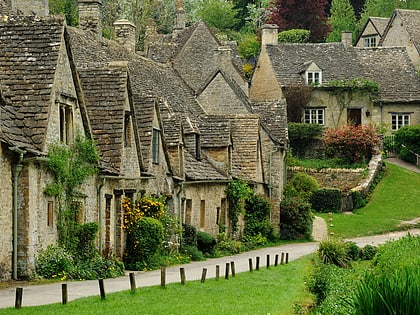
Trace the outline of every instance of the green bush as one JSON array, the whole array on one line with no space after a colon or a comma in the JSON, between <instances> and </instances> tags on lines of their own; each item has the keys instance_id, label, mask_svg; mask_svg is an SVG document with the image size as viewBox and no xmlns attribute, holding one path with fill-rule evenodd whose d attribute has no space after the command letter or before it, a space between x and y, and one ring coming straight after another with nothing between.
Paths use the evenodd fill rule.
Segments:
<instances>
[{"instance_id":1,"label":"green bush","mask_svg":"<svg viewBox=\"0 0 420 315\"><path fill-rule=\"evenodd\" d=\"M41 249L36 259L36 273L40 276L44 278L49 279L59 277L59 278L69 274L72 274L74 270L74 264L73 257L63 248L58 246L50 245L45 249Z\"/></svg>"},{"instance_id":2,"label":"green bush","mask_svg":"<svg viewBox=\"0 0 420 315\"><path fill-rule=\"evenodd\" d=\"M208 233L200 231L198 231L197 234L197 247L201 252L205 254L209 254L213 253L215 245L216 245L216 240L213 236Z\"/></svg>"},{"instance_id":3,"label":"green bush","mask_svg":"<svg viewBox=\"0 0 420 315\"><path fill-rule=\"evenodd\" d=\"M318 212L340 212L341 208L341 201L342 195L341 190L333 188L322 188L312 194L310 201L312 205L312 209Z\"/></svg>"},{"instance_id":4,"label":"green bush","mask_svg":"<svg viewBox=\"0 0 420 315\"><path fill-rule=\"evenodd\" d=\"M242 249L243 245L240 241L232 240L228 238L226 233L225 232L223 233L219 233L218 237L217 238L217 243L215 247L216 256L220 257L223 256L233 255L242 252Z\"/></svg>"},{"instance_id":5,"label":"green bush","mask_svg":"<svg viewBox=\"0 0 420 315\"><path fill-rule=\"evenodd\" d=\"M346 241L348 242L345 242L347 254L347 256L349 259L350 260L358 260L360 257L360 253L361 251L359 247L355 242L351 241Z\"/></svg>"},{"instance_id":6,"label":"green bush","mask_svg":"<svg viewBox=\"0 0 420 315\"><path fill-rule=\"evenodd\" d=\"M149 217L145 217L134 224L133 224L127 232L126 247L124 258L124 260L128 268L133 269L137 269L139 265L143 265L147 270L149 260L157 251L161 245L164 237L164 230L162 224L159 220Z\"/></svg>"},{"instance_id":7,"label":"green bush","mask_svg":"<svg viewBox=\"0 0 420 315\"><path fill-rule=\"evenodd\" d=\"M244 238L251 238L260 235L271 240L275 240L274 230L271 224L270 219L271 206L268 200L262 196L254 193L247 197L245 204L245 212L244 219L245 223L244 232Z\"/></svg>"},{"instance_id":8,"label":"green bush","mask_svg":"<svg viewBox=\"0 0 420 315\"><path fill-rule=\"evenodd\" d=\"M111 278L121 276L125 274L125 268L123 263L114 257L109 257L105 258L99 255L97 255L88 260L80 261L75 265L75 267L73 272L70 277L74 279L91 280L95 280L101 278Z\"/></svg>"},{"instance_id":9,"label":"green bush","mask_svg":"<svg viewBox=\"0 0 420 315\"><path fill-rule=\"evenodd\" d=\"M359 255L360 259L365 260L372 260L375 256L378 250L377 247L373 246L374 245L367 244L367 245L363 247L360 251Z\"/></svg>"},{"instance_id":10,"label":"green bush","mask_svg":"<svg viewBox=\"0 0 420 315\"><path fill-rule=\"evenodd\" d=\"M399 151L400 157L404 159L413 164L416 164L416 157L412 152L420 154L420 125L414 125L412 126L408 126L400 128L399 130L395 132L395 145Z\"/></svg>"},{"instance_id":11,"label":"green bush","mask_svg":"<svg viewBox=\"0 0 420 315\"><path fill-rule=\"evenodd\" d=\"M342 268L350 266L350 260L348 255L347 246L343 241L339 239L330 238L321 241L317 250L317 254L323 264L333 264L337 266Z\"/></svg>"},{"instance_id":12,"label":"green bush","mask_svg":"<svg viewBox=\"0 0 420 315\"><path fill-rule=\"evenodd\" d=\"M77 260L89 260L93 258L97 254L95 241L97 234L99 230L99 225L95 222L91 222L89 223L76 225L75 234L77 242L76 241L77 246L74 250L75 252L75 256Z\"/></svg>"},{"instance_id":13,"label":"green bush","mask_svg":"<svg viewBox=\"0 0 420 315\"><path fill-rule=\"evenodd\" d=\"M306 200L309 201L313 193L319 190L319 185L316 179L304 172L297 172L287 184L284 189L283 194L288 197L293 197L298 195L302 197Z\"/></svg>"},{"instance_id":14,"label":"green bush","mask_svg":"<svg viewBox=\"0 0 420 315\"><path fill-rule=\"evenodd\" d=\"M193 246L197 247L197 231L195 227L191 225L187 224L183 224L182 226L183 230L182 235L182 246L184 245Z\"/></svg>"},{"instance_id":15,"label":"green bush","mask_svg":"<svg viewBox=\"0 0 420 315\"><path fill-rule=\"evenodd\" d=\"M293 197L287 197L285 196L281 202L280 207L280 238L285 240L298 239L310 239L312 232L312 217L311 206L306 200L299 196Z\"/></svg>"},{"instance_id":16,"label":"green bush","mask_svg":"<svg viewBox=\"0 0 420 315\"><path fill-rule=\"evenodd\" d=\"M301 29L289 29L291 30L282 31L278 33L278 42L297 43L307 43L309 40L310 36L310 32L309 30Z\"/></svg>"},{"instance_id":17,"label":"green bush","mask_svg":"<svg viewBox=\"0 0 420 315\"><path fill-rule=\"evenodd\" d=\"M322 138L323 132L323 126L318 124L312 124L291 122L288 125L288 131L290 146L292 150L297 157L303 157L305 154L305 148L306 148L315 141L317 141Z\"/></svg>"},{"instance_id":18,"label":"green bush","mask_svg":"<svg viewBox=\"0 0 420 315\"><path fill-rule=\"evenodd\" d=\"M183 253L185 255L189 256L192 261L200 261L205 260L205 258L202 252L195 246L187 245L183 245L181 248L181 253Z\"/></svg>"},{"instance_id":19,"label":"green bush","mask_svg":"<svg viewBox=\"0 0 420 315\"><path fill-rule=\"evenodd\" d=\"M359 209L365 206L366 205L366 201L362 196L360 192L361 191L352 190L351 192L351 196L353 204L353 208L354 210Z\"/></svg>"}]
</instances>

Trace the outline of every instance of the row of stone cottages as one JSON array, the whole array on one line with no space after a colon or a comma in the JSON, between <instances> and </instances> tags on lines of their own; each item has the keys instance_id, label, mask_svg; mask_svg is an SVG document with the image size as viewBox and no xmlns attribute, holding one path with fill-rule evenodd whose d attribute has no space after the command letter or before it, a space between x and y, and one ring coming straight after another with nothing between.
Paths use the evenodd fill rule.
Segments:
<instances>
[{"instance_id":1,"label":"row of stone cottages","mask_svg":"<svg viewBox=\"0 0 420 315\"><path fill-rule=\"evenodd\" d=\"M158 63L135 52L134 27L127 21L115 22L116 42L101 38L100 1L79 1L80 28L67 27L62 16L45 16L49 1L38 1L36 15L25 15L25 1L15 0L13 8L20 8L20 15L10 12L3 1L0 28L0 92L1 96L0 163L1 184L0 205L0 277L4 279L25 277L32 271L38 251L57 240L56 201L44 193L46 185L53 180L44 167L49 145L57 142L70 143L79 131L95 139L101 158L100 174L85 184L79 202L83 209L80 222L100 222L99 248L121 257L124 246L121 201L123 197L135 197L139 194L166 195L170 211L181 220L216 236L222 224L229 229L228 208L225 190L233 177L249 181L255 189L273 200L272 222L278 227L280 197L283 184L284 160L287 137L285 102L251 103L248 98L248 83L232 55L232 47L221 44L203 22L188 28L181 24L169 38L158 37L164 41L160 47L149 45L149 53L161 58Z\"/></svg>"}]
</instances>

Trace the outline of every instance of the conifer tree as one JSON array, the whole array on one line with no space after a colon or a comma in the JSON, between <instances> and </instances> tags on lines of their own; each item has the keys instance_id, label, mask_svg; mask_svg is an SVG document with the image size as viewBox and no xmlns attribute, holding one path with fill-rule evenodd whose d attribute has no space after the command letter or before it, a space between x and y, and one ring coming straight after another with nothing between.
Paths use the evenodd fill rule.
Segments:
<instances>
[{"instance_id":1,"label":"conifer tree","mask_svg":"<svg viewBox=\"0 0 420 315\"><path fill-rule=\"evenodd\" d=\"M349 0L333 0L331 7L331 15L329 21L332 30L329 34L327 38L327 42L339 42L341 39L341 33L344 31L351 31L353 35L353 39L355 38L357 30L357 24L355 15L354 10Z\"/></svg>"}]
</instances>

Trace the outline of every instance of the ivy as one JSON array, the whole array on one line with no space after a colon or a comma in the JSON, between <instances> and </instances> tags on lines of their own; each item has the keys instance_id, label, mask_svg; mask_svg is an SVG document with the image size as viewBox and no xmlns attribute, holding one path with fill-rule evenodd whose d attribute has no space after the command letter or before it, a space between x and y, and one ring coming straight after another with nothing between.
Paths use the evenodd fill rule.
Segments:
<instances>
[{"instance_id":1,"label":"ivy","mask_svg":"<svg viewBox=\"0 0 420 315\"><path fill-rule=\"evenodd\" d=\"M226 191L227 198L229 202L229 218L232 230L232 234L236 232L238 228L239 215L244 212L244 203L246 198L252 193L252 189L247 185L247 183L239 179L235 179L229 183L229 185Z\"/></svg>"},{"instance_id":2,"label":"ivy","mask_svg":"<svg viewBox=\"0 0 420 315\"><path fill-rule=\"evenodd\" d=\"M341 90L362 91L373 95L377 95L380 91L379 84L376 82L368 79L354 78L355 79L347 80L330 80L327 84L326 86L330 88L337 88Z\"/></svg>"}]
</instances>

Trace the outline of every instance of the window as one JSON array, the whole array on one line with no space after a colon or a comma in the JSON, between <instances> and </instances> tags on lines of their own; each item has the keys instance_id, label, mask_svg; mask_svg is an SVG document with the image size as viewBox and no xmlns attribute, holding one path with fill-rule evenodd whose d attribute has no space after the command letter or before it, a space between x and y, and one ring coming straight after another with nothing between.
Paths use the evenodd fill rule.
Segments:
<instances>
[{"instance_id":1,"label":"window","mask_svg":"<svg viewBox=\"0 0 420 315\"><path fill-rule=\"evenodd\" d=\"M130 147L131 145L131 121L130 116L131 118L131 113L128 111L125 112L124 123L124 146L126 147Z\"/></svg>"},{"instance_id":2,"label":"window","mask_svg":"<svg viewBox=\"0 0 420 315\"><path fill-rule=\"evenodd\" d=\"M322 84L322 73L319 71L306 71L306 83L309 84L319 85Z\"/></svg>"},{"instance_id":3,"label":"window","mask_svg":"<svg viewBox=\"0 0 420 315\"><path fill-rule=\"evenodd\" d=\"M60 104L60 140L62 143L69 144L73 136L72 131L73 121L73 117L72 110L71 106L63 104Z\"/></svg>"},{"instance_id":4,"label":"window","mask_svg":"<svg viewBox=\"0 0 420 315\"><path fill-rule=\"evenodd\" d=\"M185 223L187 224L191 224L192 222L192 199L186 199L185 210Z\"/></svg>"},{"instance_id":5,"label":"window","mask_svg":"<svg viewBox=\"0 0 420 315\"><path fill-rule=\"evenodd\" d=\"M161 130L153 128L152 141L152 163L157 164L159 164L159 157L160 135L160 131Z\"/></svg>"},{"instance_id":6,"label":"window","mask_svg":"<svg viewBox=\"0 0 420 315\"><path fill-rule=\"evenodd\" d=\"M365 37L364 40L364 47L376 47L376 36L368 36L370 37Z\"/></svg>"},{"instance_id":7,"label":"window","mask_svg":"<svg viewBox=\"0 0 420 315\"><path fill-rule=\"evenodd\" d=\"M48 201L47 208L47 225L48 227L52 227L53 226L54 218L54 202L52 201Z\"/></svg>"},{"instance_id":8,"label":"window","mask_svg":"<svg viewBox=\"0 0 420 315\"><path fill-rule=\"evenodd\" d=\"M392 113L391 118L392 131L396 131L402 127L411 125L410 124L410 114L393 114Z\"/></svg>"},{"instance_id":9,"label":"window","mask_svg":"<svg viewBox=\"0 0 420 315\"><path fill-rule=\"evenodd\" d=\"M324 109L322 108L309 108L304 110L304 122L306 123L310 123L324 125Z\"/></svg>"},{"instance_id":10,"label":"window","mask_svg":"<svg viewBox=\"0 0 420 315\"><path fill-rule=\"evenodd\" d=\"M201 200L200 205L200 228L204 228L205 226L205 200Z\"/></svg>"}]
</instances>

